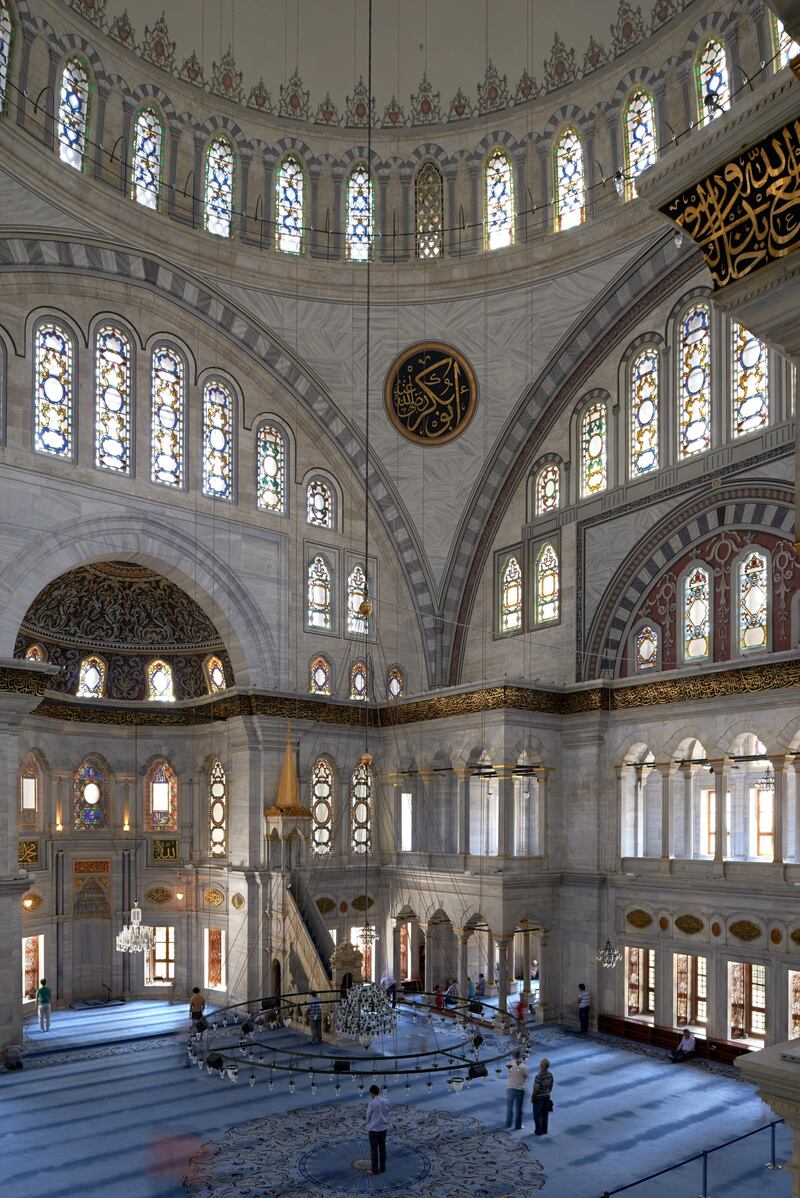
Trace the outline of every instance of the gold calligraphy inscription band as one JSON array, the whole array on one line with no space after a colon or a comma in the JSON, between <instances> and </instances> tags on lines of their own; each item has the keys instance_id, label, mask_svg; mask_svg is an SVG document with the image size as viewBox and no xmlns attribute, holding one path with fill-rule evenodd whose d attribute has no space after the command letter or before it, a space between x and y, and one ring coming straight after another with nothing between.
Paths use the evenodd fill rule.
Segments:
<instances>
[{"instance_id":1,"label":"gold calligraphy inscription band","mask_svg":"<svg viewBox=\"0 0 800 1198\"><path fill-rule=\"evenodd\" d=\"M408 441L425 446L446 444L464 432L472 420L477 406L478 390L475 372L467 359L451 346L436 342L423 342L409 346L396 357L389 368L384 389L384 402L390 422Z\"/></svg>"}]
</instances>

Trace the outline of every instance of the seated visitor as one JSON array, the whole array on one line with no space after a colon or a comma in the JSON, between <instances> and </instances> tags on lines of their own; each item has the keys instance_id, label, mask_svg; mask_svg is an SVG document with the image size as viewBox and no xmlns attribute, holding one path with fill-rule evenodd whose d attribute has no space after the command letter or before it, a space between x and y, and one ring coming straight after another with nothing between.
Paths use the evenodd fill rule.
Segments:
<instances>
[{"instance_id":1,"label":"seated visitor","mask_svg":"<svg viewBox=\"0 0 800 1198\"><path fill-rule=\"evenodd\" d=\"M673 1062L677 1063L688 1060L696 1054L696 1039L686 1027L678 1044L671 1054L671 1058Z\"/></svg>"}]
</instances>

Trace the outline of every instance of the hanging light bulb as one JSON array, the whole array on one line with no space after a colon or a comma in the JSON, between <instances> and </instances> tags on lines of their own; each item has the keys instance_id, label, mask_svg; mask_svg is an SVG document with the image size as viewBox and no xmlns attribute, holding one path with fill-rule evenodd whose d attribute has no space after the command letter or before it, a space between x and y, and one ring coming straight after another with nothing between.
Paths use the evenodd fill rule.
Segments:
<instances>
[{"instance_id":1,"label":"hanging light bulb","mask_svg":"<svg viewBox=\"0 0 800 1198\"><path fill-rule=\"evenodd\" d=\"M251 1088L255 1085L256 1080L256 1076L254 1070L251 1070L249 1078L249 1084Z\"/></svg>"},{"instance_id":2,"label":"hanging light bulb","mask_svg":"<svg viewBox=\"0 0 800 1198\"><path fill-rule=\"evenodd\" d=\"M452 1078L452 1088L455 1093L460 1093L464 1086L465 1078L461 1075L457 1075Z\"/></svg>"},{"instance_id":3,"label":"hanging light bulb","mask_svg":"<svg viewBox=\"0 0 800 1198\"><path fill-rule=\"evenodd\" d=\"M290 1074L288 1085L289 1092L293 1094L295 1089L295 1084L294 1077Z\"/></svg>"},{"instance_id":4,"label":"hanging light bulb","mask_svg":"<svg viewBox=\"0 0 800 1198\"><path fill-rule=\"evenodd\" d=\"M341 1095L341 1083L337 1080L335 1084L335 1094L337 1098Z\"/></svg>"}]
</instances>

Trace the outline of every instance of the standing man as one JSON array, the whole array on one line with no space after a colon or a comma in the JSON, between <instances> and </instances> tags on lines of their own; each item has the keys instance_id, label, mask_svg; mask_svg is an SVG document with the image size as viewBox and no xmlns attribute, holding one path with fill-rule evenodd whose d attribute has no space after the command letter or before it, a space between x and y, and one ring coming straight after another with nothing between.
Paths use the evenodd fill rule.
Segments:
<instances>
[{"instance_id":1,"label":"standing man","mask_svg":"<svg viewBox=\"0 0 800 1198\"><path fill-rule=\"evenodd\" d=\"M41 978L39 987L36 992L36 1003L40 1029L44 1032L50 1031L51 1005L51 989L47 985L46 978Z\"/></svg>"},{"instance_id":2,"label":"standing man","mask_svg":"<svg viewBox=\"0 0 800 1198\"><path fill-rule=\"evenodd\" d=\"M529 1075L527 1070L522 1062L521 1055L517 1053L508 1070L507 1085L507 1095L506 1128L512 1128L512 1114L514 1118L514 1129L519 1131L522 1127L522 1111L524 1095L524 1087Z\"/></svg>"},{"instance_id":3,"label":"standing man","mask_svg":"<svg viewBox=\"0 0 800 1198\"><path fill-rule=\"evenodd\" d=\"M193 987L189 1005L191 1023L194 1028L202 1020L205 1004L205 1000L198 987Z\"/></svg>"},{"instance_id":4,"label":"standing man","mask_svg":"<svg viewBox=\"0 0 800 1198\"><path fill-rule=\"evenodd\" d=\"M580 983L578 987L578 1010L580 1025L580 1030L582 1034L587 1034L589 1023L589 1017L591 997L584 983Z\"/></svg>"},{"instance_id":5,"label":"standing man","mask_svg":"<svg viewBox=\"0 0 800 1198\"><path fill-rule=\"evenodd\" d=\"M317 1045L322 1043L322 1008L316 991L312 991L312 1000L308 1007L309 1021L311 1032L311 1045Z\"/></svg>"},{"instance_id":6,"label":"standing man","mask_svg":"<svg viewBox=\"0 0 800 1198\"><path fill-rule=\"evenodd\" d=\"M551 1096L554 1078L549 1069L550 1061L545 1057L540 1063L539 1070L535 1078L532 1094L532 1098L534 1125L534 1136L547 1135L549 1114L552 1107Z\"/></svg>"},{"instance_id":7,"label":"standing man","mask_svg":"<svg viewBox=\"0 0 800 1198\"><path fill-rule=\"evenodd\" d=\"M376 1084L371 1084L370 1089L370 1100L367 1110L367 1126L369 1138L371 1158L371 1169L366 1171L372 1175L383 1174L386 1170L386 1137L388 1128L389 1102L380 1095L380 1090Z\"/></svg>"}]
</instances>

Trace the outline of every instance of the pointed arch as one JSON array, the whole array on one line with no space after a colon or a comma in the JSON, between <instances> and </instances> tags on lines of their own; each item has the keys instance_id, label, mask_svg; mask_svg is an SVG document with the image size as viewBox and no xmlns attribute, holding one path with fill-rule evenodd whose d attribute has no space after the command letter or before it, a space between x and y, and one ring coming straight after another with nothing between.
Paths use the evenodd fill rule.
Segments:
<instances>
[{"instance_id":1,"label":"pointed arch","mask_svg":"<svg viewBox=\"0 0 800 1198\"><path fill-rule=\"evenodd\" d=\"M351 853L361 856L372 852L372 841L373 774L370 766L360 761L351 775L350 814L351 818L350 839Z\"/></svg>"},{"instance_id":2,"label":"pointed arch","mask_svg":"<svg viewBox=\"0 0 800 1198\"><path fill-rule=\"evenodd\" d=\"M171 343L159 341L153 348L151 354L151 481L160 485L179 488L185 486L185 420L187 367L184 354Z\"/></svg>"},{"instance_id":3,"label":"pointed arch","mask_svg":"<svg viewBox=\"0 0 800 1198\"><path fill-rule=\"evenodd\" d=\"M76 693L78 697L89 698L103 698L105 693L107 670L106 663L103 658L98 655L91 655L81 661L79 672L78 684Z\"/></svg>"},{"instance_id":4,"label":"pointed arch","mask_svg":"<svg viewBox=\"0 0 800 1198\"><path fill-rule=\"evenodd\" d=\"M91 92L91 78L88 66L82 56L74 55L63 63L61 71L57 128L57 139L61 161L78 170L84 170L86 157L86 145L89 123Z\"/></svg>"},{"instance_id":5,"label":"pointed arch","mask_svg":"<svg viewBox=\"0 0 800 1198\"><path fill-rule=\"evenodd\" d=\"M353 663L350 672L350 683L349 698L354 701L367 701L369 698L369 679L367 663L360 659Z\"/></svg>"},{"instance_id":6,"label":"pointed arch","mask_svg":"<svg viewBox=\"0 0 800 1198\"><path fill-rule=\"evenodd\" d=\"M95 466L99 469L110 470L123 475L130 475L133 443L132 427L133 421L133 356L131 339L123 329L116 324L102 323L95 332L95 405L94 420Z\"/></svg>"},{"instance_id":7,"label":"pointed arch","mask_svg":"<svg viewBox=\"0 0 800 1198\"><path fill-rule=\"evenodd\" d=\"M260 510L282 516L287 515L288 488L287 483L287 441L282 429L270 420L264 420L257 425L256 434L257 505Z\"/></svg>"},{"instance_id":8,"label":"pointed arch","mask_svg":"<svg viewBox=\"0 0 800 1198\"><path fill-rule=\"evenodd\" d=\"M571 228L583 223L585 219L585 176L582 144L578 130L569 125L561 134L555 144L553 152L554 187L554 229L558 232Z\"/></svg>"},{"instance_id":9,"label":"pointed arch","mask_svg":"<svg viewBox=\"0 0 800 1198\"><path fill-rule=\"evenodd\" d=\"M534 488L534 511L536 516L545 515L560 508L560 469L557 462L548 462L541 467L536 474Z\"/></svg>"},{"instance_id":10,"label":"pointed arch","mask_svg":"<svg viewBox=\"0 0 800 1198\"><path fill-rule=\"evenodd\" d=\"M501 557L498 582L499 586L499 607L498 632L503 635L513 634L521 631L523 627L523 575L520 563L521 554L517 551Z\"/></svg>"},{"instance_id":11,"label":"pointed arch","mask_svg":"<svg viewBox=\"0 0 800 1198\"><path fill-rule=\"evenodd\" d=\"M97 832L108 828L110 816L110 770L105 758L99 754L91 753L84 757L73 771L72 821L73 831Z\"/></svg>"},{"instance_id":12,"label":"pointed arch","mask_svg":"<svg viewBox=\"0 0 800 1198\"><path fill-rule=\"evenodd\" d=\"M725 44L720 38L710 34L699 46L694 59L694 68L698 115L698 122L702 127L729 109L731 98L728 62Z\"/></svg>"},{"instance_id":13,"label":"pointed arch","mask_svg":"<svg viewBox=\"0 0 800 1198\"><path fill-rule=\"evenodd\" d=\"M608 483L608 447L607 406L605 401L599 400L587 406L581 417L580 432L581 475L580 486L581 498L587 498L605 491Z\"/></svg>"},{"instance_id":14,"label":"pointed arch","mask_svg":"<svg viewBox=\"0 0 800 1198\"><path fill-rule=\"evenodd\" d=\"M207 232L225 238L230 238L233 230L233 216L236 176L236 157L233 144L225 133L219 133L209 141L205 153L204 186L204 225Z\"/></svg>"},{"instance_id":15,"label":"pointed arch","mask_svg":"<svg viewBox=\"0 0 800 1198\"><path fill-rule=\"evenodd\" d=\"M557 622L560 615L560 570L558 554L554 543L548 540L537 550L535 562L535 610L534 621L537 626Z\"/></svg>"},{"instance_id":16,"label":"pointed arch","mask_svg":"<svg viewBox=\"0 0 800 1198\"><path fill-rule=\"evenodd\" d=\"M485 249L492 250L512 245L515 235L515 208L513 174L511 158L501 146L495 146L487 155L483 170L485 215Z\"/></svg>"},{"instance_id":17,"label":"pointed arch","mask_svg":"<svg viewBox=\"0 0 800 1198\"><path fill-rule=\"evenodd\" d=\"M658 150L656 128L656 112L655 101L651 93L641 85L637 85L630 93L623 108L623 118L625 157L625 198L629 200L636 197L636 179L639 174L655 164Z\"/></svg>"},{"instance_id":18,"label":"pointed arch","mask_svg":"<svg viewBox=\"0 0 800 1198\"><path fill-rule=\"evenodd\" d=\"M294 254L302 254L305 249L305 201L306 179L305 169L299 158L294 152L286 153L279 166L276 177L276 247L279 252Z\"/></svg>"},{"instance_id":19,"label":"pointed arch","mask_svg":"<svg viewBox=\"0 0 800 1198\"><path fill-rule=\"evenodd\" d=\"M346 257L349 261L358 262L369 261L374 255L374 190L372 177L366 162L354 164L348 176L346 196Z\"/></svg>"},{"instance_id":20,"label":"pointed arch","mask_svg":"<svg viewBox=\"0 0 800 1198\"><path fill-rule=\"evenodd\" d=\"M163 702L171 702L175 701L174 683L172 667L162 659L154 659L148 663L146 671L147 697L148 701Z\"/></svg>"},{"instance_id":21,"label":"pointed arch","mask_svg":"<svg viewBox=\"0 0 800 1198\"><path fill-rule=\"evenodd\" d=\"M151 101L140 107L133 117L132 136L133 149L131 179L131 198L140 205L155 211L160 207L161 197L165 140L165 128L162 115Z\"/></svg>"},{"instance_id":22,"label":"pointed arch","mask_svg":"<svg viewBox=\"0 0 800 1198\"><path fill-rule=\"evenodd\" d=\"M317 654L309 664L309 693L320 695L330 695L332 691L332 667L330 661L325 655Z\"/></svg>"}]
</instances>

